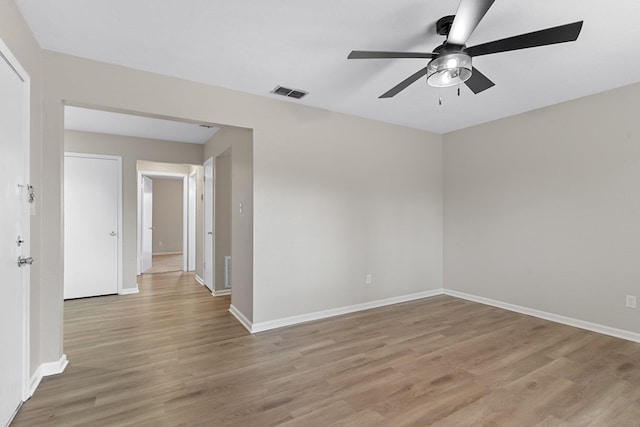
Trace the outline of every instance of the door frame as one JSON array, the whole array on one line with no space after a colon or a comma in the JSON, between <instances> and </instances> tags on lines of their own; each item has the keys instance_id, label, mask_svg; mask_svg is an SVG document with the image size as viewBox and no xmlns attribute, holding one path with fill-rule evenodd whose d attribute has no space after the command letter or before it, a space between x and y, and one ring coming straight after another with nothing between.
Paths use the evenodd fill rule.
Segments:
<instances>
[{"instance_id":1,"label":"door frame","mask_svg":"<svg viewBox=\"0 0 640 427\"><path fill-rule=\"evenodd\" d=\"M195 271L197 268L197 261L196 257L197 247L197 238L196 234L197 224L197 171L192 171L188 176L188 186L187 190L188 194L187 210L188 216L188 222L187 226L188 230L188 236L187 240L188 246L188 271Z\"/></svg>"},{"instance_id":2,"label":"door frame","mask_svg":"<svg viewBox=\"0 0 640 427\"><path fill-rule=\"evenodd\" d=\"M123 288L123 238L124 234L123 229L123 215L122 184L122 156L97 154L88 153L70 152L63 152L63 159L66 157L74 157L96 159L115 160L117 164L117 265L117 290L118 294L122 294ZM63 172L64 170L64 160L63 162Z\"/></svg>"},{"instance_id":3,"label":"door frame","mask_svg":"<svg viewBox=\"0 0 640 427\"><path fill-rule=\"evenodd\" d=\"M215 183L215 160L216 156L211 156L203 162L203 202L202 206L203 216L203 271L202 284L210 290L213 296L215 290L215 277L216 273L215 266ZM207 215L210 215L211 219L212 236L211 253L207 255L207 236L208 232L206 228L207 219ZM207 191L206 172L209 162L211 165L211 174L210 195ZM207 283L207 275L206 271L207 265L210 265L211 271L211 283ZM207 212L207 198L211 198L211 212Z\"/></svg>"},{"instance_id":4,"label":"door frame","mask_svg":"<svg viewBox=\"0 0 640 427\"><path fill-rule=\"evenodd\" d=\"M142 193L143 195L142 187L143 177L164 179L178 178L182 179L183 185L182 203L183 209L183 222L182 226L183 244L183 252L182 271L189 271L189 257L196 259L196 253L190 254L189 235L189 176L191 173L170 172L139 170L137 174L137 268L137 275L142 274Z\"/></svg>"},{"instance_id":5,"label":"door frame","mask_svg":"<svg viewBox=\"0 0 640 427\"><path fill-rule=\"evenodd\" d=\"M29 75L1 38L0 41L0 60L4 60L11 67L23 84L23 95L24 101L22 114L24 118L22 134L23 165L24 171L25 189L27 187L30 176L30 146L31 140L30 136L31 116L30 111L31 81ZM21 324L23 341L21 350L22 356L22 385L21 396L24 403L33 393L35 389L31 390L30 383L30 289L31 285L29 268L25 268L22 277L22 296L23 306L22 310L23 318ZM23 235L25 242L24 250L27 254L31 247L30 215L35 214L35 204L29 204L30 212L24 211L23 216Z\"/></svg>"}]
</instances>

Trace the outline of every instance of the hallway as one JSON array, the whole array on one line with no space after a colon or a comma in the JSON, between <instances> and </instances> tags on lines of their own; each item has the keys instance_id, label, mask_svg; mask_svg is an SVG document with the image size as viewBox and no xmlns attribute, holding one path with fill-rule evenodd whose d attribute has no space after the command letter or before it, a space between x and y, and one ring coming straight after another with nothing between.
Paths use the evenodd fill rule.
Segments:
<instances>
[{"instance_id":1,"label":"hallway","mask_svg":"<svg viewBox=\"0 0 640 427\"><path fill-rule=\"evenodd\" d=\"M44 378L34 396L22 406L12 426L131 425L161 425L168 422L166 407L179 408L182 395L187 394L198 372L204 372L217 363L212 353L230 339L247 336L248 332L228 313L230 296L212 298L209 291L195 281L193 273L176 272L138 276L140 294L127 296L106 296L65 301L65 352L70 360L69 365L62 375Z\"/></svg>"}]
</instances>

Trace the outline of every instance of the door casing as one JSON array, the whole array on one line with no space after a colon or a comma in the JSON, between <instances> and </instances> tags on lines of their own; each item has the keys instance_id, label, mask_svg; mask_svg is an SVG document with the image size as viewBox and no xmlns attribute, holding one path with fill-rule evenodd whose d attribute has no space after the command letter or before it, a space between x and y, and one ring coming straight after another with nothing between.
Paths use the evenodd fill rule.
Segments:
<instances>
[{"instance_id":1,"label":"door casing","mask_svg":"<svg viewBox=\"0 0 640 427\"><path fill-rule=\"evenodd\" d=\"M215 179L215 166L214 158L211 157L203 163L204 179L203 221L204 241L203 239L204 257L203 276L204 284L213 293L215 289L215 256L214 211L215 201L214 197Z\"/></svg>"},{"instance_id":2,"label":"door casing","mask_svg":"<svg viewBox=\"0 0 640 427\"><path fill-rule=\"evenodd\" d=\"M103 159L115 161L117 165L117 229L115 230L117 234L117 293L121 295L123 288L123 217L122 208L123 204L122 197L122 157L118 156L73 152L64 152L65 157L73 157L91 159Z\"/></svg>"},{"instance_id":3,"label":"door casing","mask_svg":"<svg viewBox=\"0 0 640 427\"><path fill-rule=\"evenodd\" d=\"M143 229L142 208L143 193L142 184L144 177L153 178L181 178L183 182L183 195L182 199L183 211L183 262L182 271L190 271L189 266L189 258L196 260L195 243L191 246L189 236L189 224L191 216L189 214L189 179L190 173L185 173L165 172L140 170L138 173L138 182L137 186L138 190L137 205L137 227L138 231L137 236L137 275L142 274L142 233ZM190 252L193 247L193 253Z\"/></svg>"}]
</instances>

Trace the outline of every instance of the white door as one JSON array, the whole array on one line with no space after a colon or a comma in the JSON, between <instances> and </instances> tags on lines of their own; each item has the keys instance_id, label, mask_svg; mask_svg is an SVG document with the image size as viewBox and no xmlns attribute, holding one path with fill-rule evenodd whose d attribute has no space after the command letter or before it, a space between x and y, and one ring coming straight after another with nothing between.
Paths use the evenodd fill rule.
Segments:
<instances>
[{"instance_id":1,"label":"white door","mask_svg":"<svg viewBox=\"0 0 640 427\"><path fill-rule=\"evenodd\" d=\"M29 85L14 70L20 68L16 62L13 68L6 60L4 56L11 57L4 44L0 43L0 106L0 314L0 426L7 425L26 396L25 383L27 364L26 341L27 313L28 265L18 266L18 256L28 256L28 232L29 228L27 179L28 175L28 104L27 97Z\"/></svg>"},{"instance_id":2,"label":"white door","mask_svg":"<svg viewBox=\"0 0 640 427\"><path fill-rule=\"evenodd\" d=\"M119 228L118 223L120 162L118 158L102 156L80 155L66 153L64 159L64 299L113 294L118 293L118 250Z\"/></svg>"},{"instance_id":3,"label":"white door","mask_svg":"<svg viewBox=\"0 0 640 427\"><path fill-rule=\"evenodd\" d=\"M213 158L209 158L203 165L204 169L204 210L203 208L205 237L204 244L204 283L210 290L214 290L213 276L214 278L214 255L213 251L214 245L213 239L214 209L214 198L213 190L214 186L213 169Z\"/></svg>"},{"instance_id":4,"label":"white door","mask_svg":"<svg viewBox=\"0 0 640 427\"><path fill-rule=\"evenodd\" d=\"M142 211L142 222L141 226L142 242L142 268L141 270L143 273L147 271L152 267L153 235L153 183L152 179L146 176L142 176L142 201L141 205Z\"/></svg>"},{"instance_id":5,"label":"white door","mask_svg":"<svg viewBox=\"0 0 640 427\"><path fill-rule=\"evenodd\" d=\"M196 270L196 231L197 211L196 213L197 206L196 202L197 196L197 176L196 172L192 172L189 176L188 183L188 239L187 237L188 245L188 271L192 271Z\"/></svg>"}]
</instances>

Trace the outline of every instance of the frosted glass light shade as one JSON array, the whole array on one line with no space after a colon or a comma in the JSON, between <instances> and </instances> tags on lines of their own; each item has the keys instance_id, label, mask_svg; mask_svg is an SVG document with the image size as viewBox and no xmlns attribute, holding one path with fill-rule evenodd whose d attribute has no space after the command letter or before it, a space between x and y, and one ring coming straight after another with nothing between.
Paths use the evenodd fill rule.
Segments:
<instances>
[{"instance_id":1,"label":"frosted glass light shade","mask_svg":"<svg viewBox=\"0 0 640 427\"><path fill-rule=\"evenodd\" d=\"M472 73L472 61L469 55L462 53L452 53L439 56L431 61L427 67L427 83L432 86L437 87L445 87L457 85L464 82L470 78Z\"/></svg>"}]
</instances>

